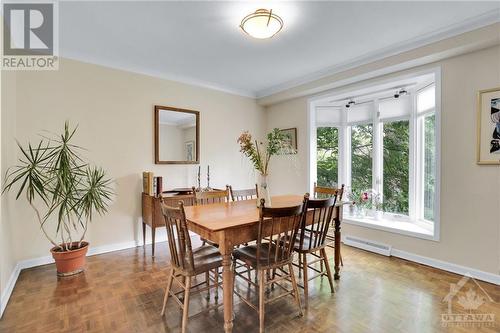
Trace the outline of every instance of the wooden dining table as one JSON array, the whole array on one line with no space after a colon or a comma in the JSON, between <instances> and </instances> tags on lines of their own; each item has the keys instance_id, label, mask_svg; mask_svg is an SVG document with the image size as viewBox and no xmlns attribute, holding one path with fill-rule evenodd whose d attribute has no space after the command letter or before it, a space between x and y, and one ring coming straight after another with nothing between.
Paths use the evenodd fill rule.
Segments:
<instances>
[{"instance_id":1,"label":"wooden dining table","mask_svg":"<svg viewBox=\"0 0 500 333\"><path fill-rule=\"evenodd\" d=\"M231 255L234 247L257 239L259 212L255 200L245 200L216 204L192 206L184 207L189 230L194 232L203 238L218 244L222 259L223 270L222 277L223 283L224 328L225 332L232 332L233 322L233 273L231 268L232 260ZM334 279L340 279L340 225L342 214L342 206L337 206L335 210L334 221L335 232L334 271ZM303 196L295 195L272 196L271 201L271 207L283 207L299 205L303 200Z\"/></svg>"}]
</instances>

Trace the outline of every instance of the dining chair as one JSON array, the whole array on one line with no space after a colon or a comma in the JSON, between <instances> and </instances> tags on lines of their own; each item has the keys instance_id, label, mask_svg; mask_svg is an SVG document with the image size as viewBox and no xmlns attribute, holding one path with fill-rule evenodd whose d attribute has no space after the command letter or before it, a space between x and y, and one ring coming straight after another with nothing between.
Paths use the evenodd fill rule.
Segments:
<instances>
[{"instance_id":1,"label":"dining chair","mask_svg":"<svg viewBox=\"0 0 500 333\"><path fill-rule=\"evenodd\" d=\"M221 190L216 189L208 191L197 191L194 186L192 189L195 196L194 205L204 205L209 204L224 203L229 201L229 189Z\"/></svg>"},{"instance_id":2,"label":"dining chair","mask_svg":"<svg viewBox=\"0 0 500 333\"><path fill-rule=\"evenodd\" d=\"M255 184L255 188L249 189L233 190L232 186L231 185L227 185L228 190L229 188L230 197L232 201L238 201L256 199L258 198L258 189L257 184Z\"/></svg>"},{"instance_id":3,"label":"dining chair","mask_svg":"<svg viewBox=\"0 0 500 333\"><path fill-rule=\"evenodd\" d=\"M167 232L171 266L167 278L167 282L161 315L164 315L168 299L171 295L183 311L182 320L182 327L181 331L185 333L188 319L190 295L215 288L215 299L218 300L218 291L219 283L218 268L222 266L222 257L217 248L210 245L204 245L193 250L189 233L187 226L183 203L179 202L179 208L162 205L162 210L165 222ZM192 279L198 275L205 273L207 280L192 286ZM182 290L176 293L172 292L172 285L173 281L180 285ZM214 271L213 284L210 284L209 271ZM221 303L203 310L207 311L223 305ZM206 283L206 287L197 289L191 293L191 289L199 287ZM184 297L183 301L176 296L184 292Z\"/></svg>"},{"instance_id":4,"label":"dining chair","mask_svg":"<svg viewBox=\"0 0 500 333\"><path fill-rule=\"evenodd\" d=\"M208 191L197 191L195 187L191 187L195 197L194 200L194 205L205 205L212 204L225 203L229 201L229 190L226 185L226 190L213 189ZM215 247L218 247L218 244L208 240L201 237L199 238L202 242L202 246L208 244ZM207 285L208 287L209 274L210 273L206 272L206 277ZM219 273L217 269L217 274ZM206 296L209 297L209 294Z\"/></svg>"},{"instance_id":5,"label":"dining chair","mask_svg":"<svg viewBox=\"0 0 500 333\"><path fill-rule=\"evenodd\" d=\"M253 268L258 276L258 283L254 282L233 270L235 280L237 276L258 288L259 305L255 305L234 289L236 295L259 314L259 332L264 332L265 304L285 296L290 295L294 297L299 309L299 314L302 315L302 311L298 289L292 265L292 255L295 242L308 199L308 194L306 194L302 204L290 207L274 208L264 208L265 200L261 198L259 212L259 219L256 244L238 248L233 251L233 267L237 267L235 262L240 261ZM269 284L279 286L285 291L280 295L265 300L265 289ZM291 281L292 289L287 288L278 283L282 281ZM270 272L274 272L274 278L270 278Z\"/></svg>"},{"instance_id":6,"label":"dining chair","mask_svg":"<svg viewBox=\"0 0 500 333\"><path fill-rule=\"evenodd\" d=\"M229 191L231 200L234 202L237 201L242 201L247 200L258 199L258 187L256 183L254 188L248 189L234 190L231 185L226 185L226 187ZM235 266L235 270L243 267L246 270L241 273L247 273L247 278L251 280L251 268L244 263L240 263L239 265ZM256 282L259 276L255 275L255 280ZM243 245L247 246L250 243L244 243ZM236 246L239 247L241 246ZM249 286L250 288L250 283Z\"/></svg>"},{"instance_id":7,"label":"dining chair","mask_svg":"<svg viewBox=\"0 0 500 333\"><path fill-rule=\"evenodd\" d=\"M314 198L318 199L319 198L323 198L336 197L337 203L340 203L342 199L344 190L344 183L340 188L336 188L317 186L317 182L314 182ZM332 234L332 229L330 228L326 236L327 247L334 248L335 238L334 234ZM343 259L340 253L340 260L341 266L343 266ZM333 224L330 224L330 227L333 227ZM323 267L320 268L323 269Z\"/></svg>"},{"instance_id":8,"label":"dining chair","mask_svg":"<svg viewBox=\"0 0 500 333\"><path fill-rule=\"evenodd\" d=\"M325 247L327 234L333 217L336 201L339 196L335 196L323 199L311 199L307 201L306 208L307 214L305 214L301 226L299 236L295 242L294 251L298 253L300 258L299 265L293 264L299 267L299 271L302 271L303 281L303 285L298 285L304 289L304 296L305 308L308 309L308 282L316 278L327 275L329 281L331 292L334 293L334 289L332 276ZM312 265L318 262L322 263L320 270L312 266ZM310 277L307 270L312 270L319 274ZM313 256L315 259L308 262L307 255Z\"/></svg>"}]
</instances>

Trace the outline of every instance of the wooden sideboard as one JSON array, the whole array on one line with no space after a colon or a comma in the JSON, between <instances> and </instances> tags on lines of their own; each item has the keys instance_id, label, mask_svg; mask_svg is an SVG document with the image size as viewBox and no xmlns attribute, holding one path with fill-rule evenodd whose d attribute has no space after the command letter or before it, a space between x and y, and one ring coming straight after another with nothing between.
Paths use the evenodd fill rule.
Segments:
<instances>
[{"instance_id":1,"label":"wooden sideboard","mask_svg":"<svg viewBox=\"0 0 500 333\"><path fill-rule=\"evenodd\" d=\"M143 243L145 246L146 236L146 224L151 228L152 242L152 255L154 258L155 250L155 232L156 228L161 227L165 225L161 207L162 202L170 206L178 207L179 200L183 202L185 206L190 206L194 204L195 199L193 193L182 194L170 193L166 192L160 197L151 196L145 193L142 193L142 216L143 238Z\"/></svg>"}]
</instances>

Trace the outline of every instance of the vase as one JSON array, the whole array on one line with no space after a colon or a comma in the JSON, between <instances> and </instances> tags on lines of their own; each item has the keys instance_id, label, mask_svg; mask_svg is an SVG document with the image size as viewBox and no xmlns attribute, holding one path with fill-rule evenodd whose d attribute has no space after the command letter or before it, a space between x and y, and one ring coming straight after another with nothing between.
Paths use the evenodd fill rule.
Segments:
<instances>
[{"instance_id":1,"label":"vase","mask_svg":"<svg viewBox=\"0 0 500 333\"><path fill-rule=\"evenodd\" d=\"M267 179L268 175L263 175L259 173L257 177L257 188L258 192L257 201L257 207L260 207L261 199L262 199L266 200L265 201L264 207L270 207L271 205L271 199Z\"/></svg>"},{"instance_id":2,"label":"vase","mask_svg":"<svg viewBox=\"0 0 500 333\"><path fill-rule=\"evenodd\" d=\"M374 215L375 220L379 221L383 219L383 211L379 210L376 210L375 213L375 217Z\"/></svg>"}]
</instances>

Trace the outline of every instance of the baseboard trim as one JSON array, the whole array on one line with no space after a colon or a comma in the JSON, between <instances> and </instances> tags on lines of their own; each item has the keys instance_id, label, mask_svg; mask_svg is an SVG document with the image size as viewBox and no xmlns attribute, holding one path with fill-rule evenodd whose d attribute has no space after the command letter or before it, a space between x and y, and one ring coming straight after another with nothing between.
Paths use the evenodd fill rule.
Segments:
<instances>
[{"instance_id":1,"label":"baseboard trim","mask_svg":"<svg viewBox=\"0 0 500 333\"><path fill-rule=\"evenodd\" d=\"M469 276L475 279L495 284L500 286L500 275L483 271L468 267L427 257L404 251L393 248L391 254L393 256L422 264L464 276Z\"/></svg>"},{"instance_id":2,"label":"baseboard trim","mask_svg":"<svg viewBox=\"0 0 500 333\"><path fill-rule=\"evenodd\" d=\"M6 287L2 294L0 298L0 320L2 317L5 309L12 293L18 278L21 270L18 263L17 263L12 272L6 285Z\"/></svg>"},{"instance_id":3,"label":"baseboard trim","mask_svg":"<svg viewBox=\"0 0 500 333\"><path fill-rule=\"evenodd\" d=\"M439 260L392 248L391 255L400 258L429 266L458 274L472 277L478 280L500 285L500 275L495 274L455 264ZM11 295L13 291L21 270L29 268L53 263L54 261L51 255L37 258L19 261L11 274L5 289L0 298L0 318L2 317ZM142 242L132 241L94 247L90 247L87 256L91 256L101 254L128 249L143 245ZM146 244L152 243L147 241Z\"/></svg>"},{"instance_id":4,"label":"baseboard trim","mask_svg":"<svg viewBox=\"0 0 500 333\"><path fill-rule=\"evenodd\" d=\"M0 318L2 318L5 309L13 291L21 270L30 268L54 263L52 256L45 256L37 258L22 260L17 263L11 274L5 289L0 298ZM92 256L111 252L123 250L145 245L149 245L152 243L151 239L147 239L145 243L141 241L132 241L112 244L93 247L91 246L88 251L87 256ZM198 237L195 233L190 237Z\"/></svg>"}]
</instances>

